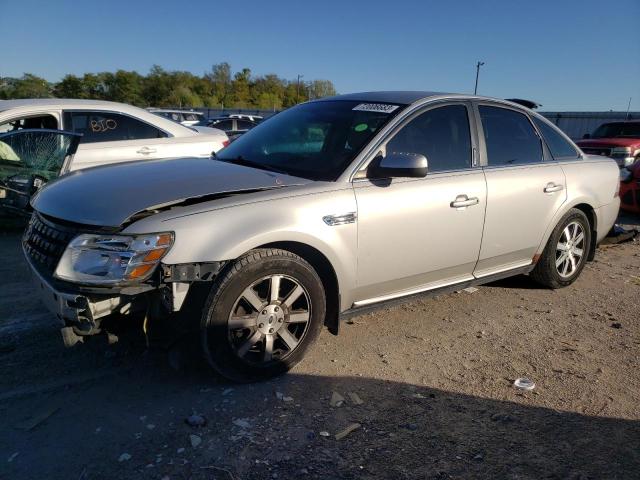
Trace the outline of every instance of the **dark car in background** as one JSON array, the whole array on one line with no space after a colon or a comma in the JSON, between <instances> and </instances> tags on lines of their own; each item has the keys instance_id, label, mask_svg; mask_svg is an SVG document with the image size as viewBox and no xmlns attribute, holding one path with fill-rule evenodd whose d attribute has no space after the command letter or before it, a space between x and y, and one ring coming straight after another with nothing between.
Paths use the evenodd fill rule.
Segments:
<instances>
[{"instance_id":1,"label":"dark car in background","mask_svg":"<svg viewBox=\"0 0 640 480\"><path fill-rule=\"evenodd\" d=\"M615 159L620 167L628 167L637 163L640 159L640 121L625 121L621 122L614 122L602 124L591 134L586 134L581 141L576 142L579 147L587 154L606 156Z\"/></svg>"},{"instance_id":2,"label":"dark car in background","mask_svg":"<svg viewBox=\"0 0 640 480\"><path fill-rule=\"evenodd\" d=\"M200 126L218 129L224 131L231 141L259 124L257 121L246 119L248 118L237 118L229 116L224 117L216 117L201 121L195 126Z\"/></svg>"}]
</instances>

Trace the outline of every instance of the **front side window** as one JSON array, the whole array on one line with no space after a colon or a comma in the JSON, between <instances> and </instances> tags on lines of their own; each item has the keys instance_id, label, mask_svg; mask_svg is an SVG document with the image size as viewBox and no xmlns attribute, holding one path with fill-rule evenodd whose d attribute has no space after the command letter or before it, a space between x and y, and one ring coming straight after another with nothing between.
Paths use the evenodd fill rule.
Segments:
<instances>
[{"instance_id":1,"label":"front side window","mask_svg":"<svg viewBox=\"0 0 640 480\"><path fill-rule=\"evenodd\" d=\"M307 102L289 109L274 116L251 129L220 152L217 157L219 160L247 165L316 180L336 180L353 161L358 154L382 127L405 106L342 100Z\"/></svg>"},{"instance_id":2,"label":"front side window","mask_svg":"<svg viewBox=\"0 0 640 480\"><path fill-rule=\"evenodd\" d=\"M554 159L574 159L579 157L578 153L574 147L553 127L544 121L534 116L533 120L541 133Z\"/></svg>"},{"instance_id":3,"label":"front side window","mask_svg":"<svg viewBox=\"0 0 640 480\"><path fill-rule=\"evenodd\" d=\"M83 111L79 112L65 112L65 121L66 129L79 134L83 134L82 143L88 143L144 139L161 138L167 136L164 132L146 123L128 116L114 113L90 111Z\"/></svg>"},{"instance_id":4,"label":"front side window","mask_svg":"<svg viewBox=\"0 0 640 480\"><path fill-rule=\"evenodd\" d=\"M413 119L396 134L386 145L386 154L395 153L412 153L424 155L427 159L429 172L463 169L471 167L472 149L467 108L463 105L451 105L433 109L426 112Z\"/></svg>"},{"instance_id":5,"label":"front side window","mask_svg":"<svg viewBox=\"0 0 640 480\"><path fill-rule=\"evenodd\" d=\"M34 115L15 118L1 122L0 125L0 133L25 129L58 129L58 120L53 115L47 114L41 114L39 115Z\"/></svg>"},{"instance_id":6,"label":"front side window","mask_svg":"<svg viewBox=\"0 0 640 480\"><path fill-rule=\"evenodd\" d=\"M489 166L505 166L538 163L543 161L543 152L540 139L527 116L516 111L499 107L485 106L479 107L486 146Z\"/></svg>"}]
</instances>

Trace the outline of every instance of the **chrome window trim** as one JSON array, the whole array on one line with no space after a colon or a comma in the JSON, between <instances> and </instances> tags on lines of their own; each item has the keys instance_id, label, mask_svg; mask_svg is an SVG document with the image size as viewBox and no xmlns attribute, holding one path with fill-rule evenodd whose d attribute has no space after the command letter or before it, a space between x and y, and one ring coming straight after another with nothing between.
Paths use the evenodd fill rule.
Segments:
<instances>
[{"instance_id":1,"label":"chrome window trim","mask_svg":"<svg viewBox=\"0 0 640 480\"><path fill-rule=\"evenodd\" d=\"M465 96L451 97L429 97L409 105L377 134L352 163L356 167L352 168L347 181L352 182L356 180L367 180L361 173L366 171L368 164L376 157L379 150L395 136L398 132L419 115L434 109L452 105L462 105L466 107L469 128L471 148L471 167L428 173L427 176L442 173L472 170L479 167L478 154L477 132L475 128L475 119L473 114L471 102Z\"/></svg>"},{"instance_id":2,"label":"chrome window trim","mask_svg":"<svg viewBox=\"0 0 640 480\"><path fill-rule=\"evenodd\" d=\"M138 121L158 130L164 133L167 137L157 137L160 138L174 138L174 135L164 129L150 123L145 120L130 114L124 112L113 110L106 110L91 108L81 109L77 109L62 109L62 125L64 130L66 126L64 123L64 117L66 113L78 113L95 112L120 115L128 117ZM114 140L102 142L89 142L92 143L102 143L126 141L141 140L153 140L151 139L130 139L126 140Z\"/></svg>"}]
</instances>

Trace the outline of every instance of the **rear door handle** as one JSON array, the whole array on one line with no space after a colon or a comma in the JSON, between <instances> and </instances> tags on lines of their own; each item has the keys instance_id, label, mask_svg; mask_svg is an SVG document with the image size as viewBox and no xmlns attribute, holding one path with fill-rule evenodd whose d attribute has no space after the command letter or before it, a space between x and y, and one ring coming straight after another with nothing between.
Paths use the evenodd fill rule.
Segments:
<instances>
[{"instance_id":1,"label":"rear door handle","mask_svg":"<svg viewBox=\"0 0 640 480\"><path fill-rule=\"evenodd\" d=\"M470 206L475 205L479 203L479 199L476 197L472 197L470 198L466 195L458 195L454 201L450 203L451 208L464 208Z\"/></svg>"},{"instance_id":2,"label":"rear door handle","mask_svg":"<svg viewBox=\"0 0 640 480\"><path fill-rule=\"evenodd\" d=\"M145 146L141 148L135 153L143 154L147 154L156 153L157 150L156 149Z\"/></svg>"},{"instance_id":3,"label":"rear door handle","mask_svg":"<svg viewBox=\"0 0 640 480\"><path fill-rule=\"evenodd\" d=\"M556 184L552 182L550 182L545 186L544 191L546 193L552 193L560 191L564 189L564 186L560 184Z\"/></svg>"}]
</instances>

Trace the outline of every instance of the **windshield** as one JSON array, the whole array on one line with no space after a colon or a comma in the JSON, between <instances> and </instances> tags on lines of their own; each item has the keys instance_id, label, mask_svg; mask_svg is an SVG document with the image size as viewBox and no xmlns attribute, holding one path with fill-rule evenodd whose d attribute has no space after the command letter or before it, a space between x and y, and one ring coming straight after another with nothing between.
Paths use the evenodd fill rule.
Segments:
<instances>
[{"instance_id":1,"label":"windshield","mask_svg":"<svg viewBox=\"0 0 640 480\"><path fill-rule=\"evenodd\" d=\"M612 123L604 124L597 128L591 138L640 138L640 123L634 122L620 122L618 123Z\"/></svg>"},{"instance_id":2,"label":"windshield","mask_svg":"<svg viewBox=\"0 0 640 480\"><path fill-rule=\"evenodd\" d=\"M247 132L217 154L217 160L232 162L284 173L314 180L334 180L338 178L362 149L385 124L401 110L401 106L386 104L374 104L343 100L314 102L299 105L276 115Z\"/></svg>"}]
</instances>

